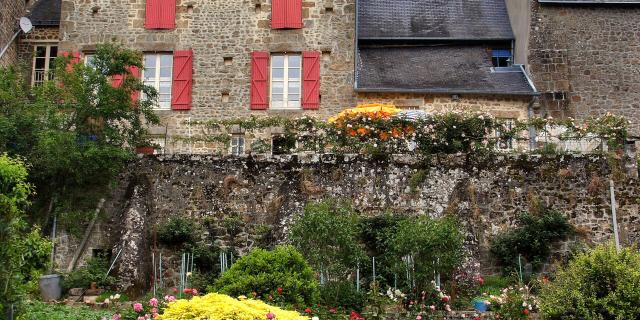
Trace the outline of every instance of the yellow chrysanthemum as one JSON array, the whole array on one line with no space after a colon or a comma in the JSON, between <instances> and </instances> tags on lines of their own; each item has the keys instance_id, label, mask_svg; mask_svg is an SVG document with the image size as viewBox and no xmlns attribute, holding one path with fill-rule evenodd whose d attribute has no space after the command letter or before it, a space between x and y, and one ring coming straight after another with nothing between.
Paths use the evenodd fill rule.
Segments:
<instances>
[{"instance_id":1,"label":"yellow chrysanthemum","mask_svg":"<svg viewBox=\"0 0 640 320\"><path fill-rule=\"evenodd\" d=\"M169 304L162 315L157 319L164 320L265 320L268 313L274 314L276 320L309 320L295 311L286 311L276 307L270 306L259 300L238 300L226 295L213 293L200 297L195 297L190 300L178 300Z\"/></svg>"}]
</instances>

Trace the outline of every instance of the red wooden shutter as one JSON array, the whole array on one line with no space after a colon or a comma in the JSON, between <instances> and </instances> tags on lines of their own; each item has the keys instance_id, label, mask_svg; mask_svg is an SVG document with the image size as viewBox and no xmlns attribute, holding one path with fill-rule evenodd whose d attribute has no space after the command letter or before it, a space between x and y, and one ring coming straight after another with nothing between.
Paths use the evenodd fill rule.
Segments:
<instances>
[{"instance_id":1,"label":"red wooden shutter","mask_svg":"<svg viewBox=\"0 0 640 320\"><path fill-rule=\"evenodd\" d=\"M303 90L302 109L314 110L319 108L320 100L320 52L311 51L303 52L303 64L302 68L303 76Z\"/></svg>"},{"instance_id":2,"label":"red wooden shutter","mask_svg":"<svg viewBox=\"0 0 640 320\"><path fill-rule=\"evenodd\" d=\"M78 51L68 52L70 51L66 51L62 52L62 57L67 57L71 56L71 58L69 62L66 66L66 70L69 72L72 70L73 66L81 61L81 53Z\"/></svg>"},{"instance_id":3,"label":"red wooden shutter","mask_svg":"<svg viewBox=\"0 0 640 320\"><path fill-rule=\"evenodd\" d=\"M272 0L272 29L298 29L303 27L302 16L302 0Z\"/></svg>"},{"instance_id":4,"label":"red wooden shutter","mask_svg":"<svg viewBox=\"0 0 640 320\"><path fill-rule=\"evenodd\" d=\"M135 66L131 66L129 69L129 70L131 74L134 78L138 79L141 77L141 73L140 68ZM138 101L140 96L140 92L138 91L133 91L131 95L131 99L134 104Z\"/></svg>"},{"instance_id":5,"label":"red wooden shutter","mask_svg":"<svg viewBox=\"0 0 640 320\"><path fill-rule=\"evenodd\" d=\"M184 51L174 51L173 64L172 102L172 110L187 110L191 109L192 101L193 69L193 52L189 49Z\"/></svg>"},{"instance_id":6,"label":"red wooden shutter","mask_svg":"<svg viewBox=\"0 0 640 320\"><path fill-rule=\"evenodd\" d=\"M123 84L124 80L124 75L113 75L111 79L111 83L112 87L117 88L121 86Z\"/></svg>"},{"instance_id":7,"label":"red wooden shutter","mask_svg":"<svg viewBox=\"0 0 640 320\"><path fill-rule=\"evenodd\" d=\"M252 52L252 72L251 81L250 104L251 110L266 110L269 104L268 97L268 80L269 74L268 70L269 60L269 53L265 52Z\"/></svg>"},{"instance_id":8,"label":"red wooden shutter","mask_svg":"<svg viewBox=\"0 0 640 320\"><path fill-rule=\"evenodd\" d=\"M176 15L176 0L146 0L145 25L145 29L174 29L176 25L175 23Z\"/></svg>"}]
</instances>

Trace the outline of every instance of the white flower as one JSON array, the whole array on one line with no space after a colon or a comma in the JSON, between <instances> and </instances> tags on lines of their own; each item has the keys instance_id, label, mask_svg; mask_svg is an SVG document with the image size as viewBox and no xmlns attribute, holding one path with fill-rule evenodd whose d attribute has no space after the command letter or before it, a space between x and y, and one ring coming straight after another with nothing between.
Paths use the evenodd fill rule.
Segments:
<instances>
[{"instance_id":1,"label":"white flower","mask_svg":"<svg viewBox=\"0 0 640 320\"><path fill-rule=\"evenodd\" d=\"M319 317L315 316L311 318L313 319L311 320L319 320Z\"/></svg>"}]
</instances>

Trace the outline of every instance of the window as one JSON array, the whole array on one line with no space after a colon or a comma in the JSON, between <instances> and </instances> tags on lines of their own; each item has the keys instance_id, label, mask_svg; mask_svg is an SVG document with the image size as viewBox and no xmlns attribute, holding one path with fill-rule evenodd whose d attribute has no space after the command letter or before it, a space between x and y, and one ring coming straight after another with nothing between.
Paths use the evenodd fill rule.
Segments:
<instances>
[{"instance_id":1,"label":"window","mask_svg":"<svg viewBox=\"0 0 640 320\"><path fill-rule=\"evenodd\" d=\"M494 67L507 67L511 66L513 60L512 57L512 53L510 49L493 49L492 52L492 63Z\"/></svg>"},{"instance_id":2,"label":"window","mask_svg":"<svg viewBox=\"0 0 640 320\"><path fill-rule=\"evenodd\" d=\"M295 138L288 137L281 135L274 135L272 138L272 154L275 155L289 154L296 149L297 142Z\"/></svg>"},{"instance_id":3,"label":"window","mask_svg":"<svg viewBox=\"0 0 640 320\"><path fill-rule=\"evenodd\" d=\"M54 66L54 60L57 55L58 51L57 45L38 45L34 47L35 51L33 65L32 81L32 85L35 86L39 85L48 80L52 80L54 76L53 72Z\"/></svg>"},{"instance_id":4,"label":"window","mask_svg":"<svg viewBox=\"0 0 640 320\"><path fill-rule=\"evenodd\" d=\"M231 139L231 154L235 156L240 156L244 154L245 150L245 140L244 136L238 134L234 134Z\"/></svg>"},{"instance_id":5,"label":"window","mask_svg":"<svg viewBox=\"0 0 640 320\"><path fill-rule=\"evenodd\" d=\"M500 139L503 135L503 131L501 129L497 129L495 133L497 140L497 148L500 150L509 150L513 149L513 138L511 138L506 140ZM513 129L515 123L514 119L501 119L500 123L501 123L504 129L510 131Z\"/></svg>"},{"instance_id":6,"label":"window","mask_svg":"<svg viewBox=\"0 0 640 320\"><path fill-rule=\"evenodd\" d=\"M271 100L271 109L301 109L301 55L280 54L271 56L271 90L270 94Z\"/></svg>"},{"instance_id":7,"label":"window","mask_svg":"<svg viewBox=\"0 0 640 320\"><path fill-rule=\"evenodd\" d=\"M92 68L92 69L95 68L94 62L94 58L95 58L93 54L85 54L84 57L85 66Z\"/></svg>"},{"instance_id":8,"label":"window","mask_svg":"<svg viewBox=\"0 0 640 320\"><path fill-rule=\"evenodd\" d=\"M144 84L155 88L158 93L158 104L156 107L159 109L171 109L172 83L173 56L170 54L146 54L144 57L144 69L143 74Z\"/></svg>"}]
</instances>

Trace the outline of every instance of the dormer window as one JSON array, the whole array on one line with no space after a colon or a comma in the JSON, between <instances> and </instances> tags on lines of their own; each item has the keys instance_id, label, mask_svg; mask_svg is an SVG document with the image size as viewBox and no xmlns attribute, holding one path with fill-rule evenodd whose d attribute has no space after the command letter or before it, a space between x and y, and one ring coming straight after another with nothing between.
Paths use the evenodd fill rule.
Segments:
<instances>
[{"instance_id":1,"label":"dormer window","mask_svg":"<svg viewBox=\"0 0 640 320\"><path fill-rule=\"evenodd\" d=\"M496 49L492 49L492 63L493 67L508 67L512 65L513 59L513 55L511 50L509 49L502 48L498 48Z\"/></svg>"}]
</instances>

